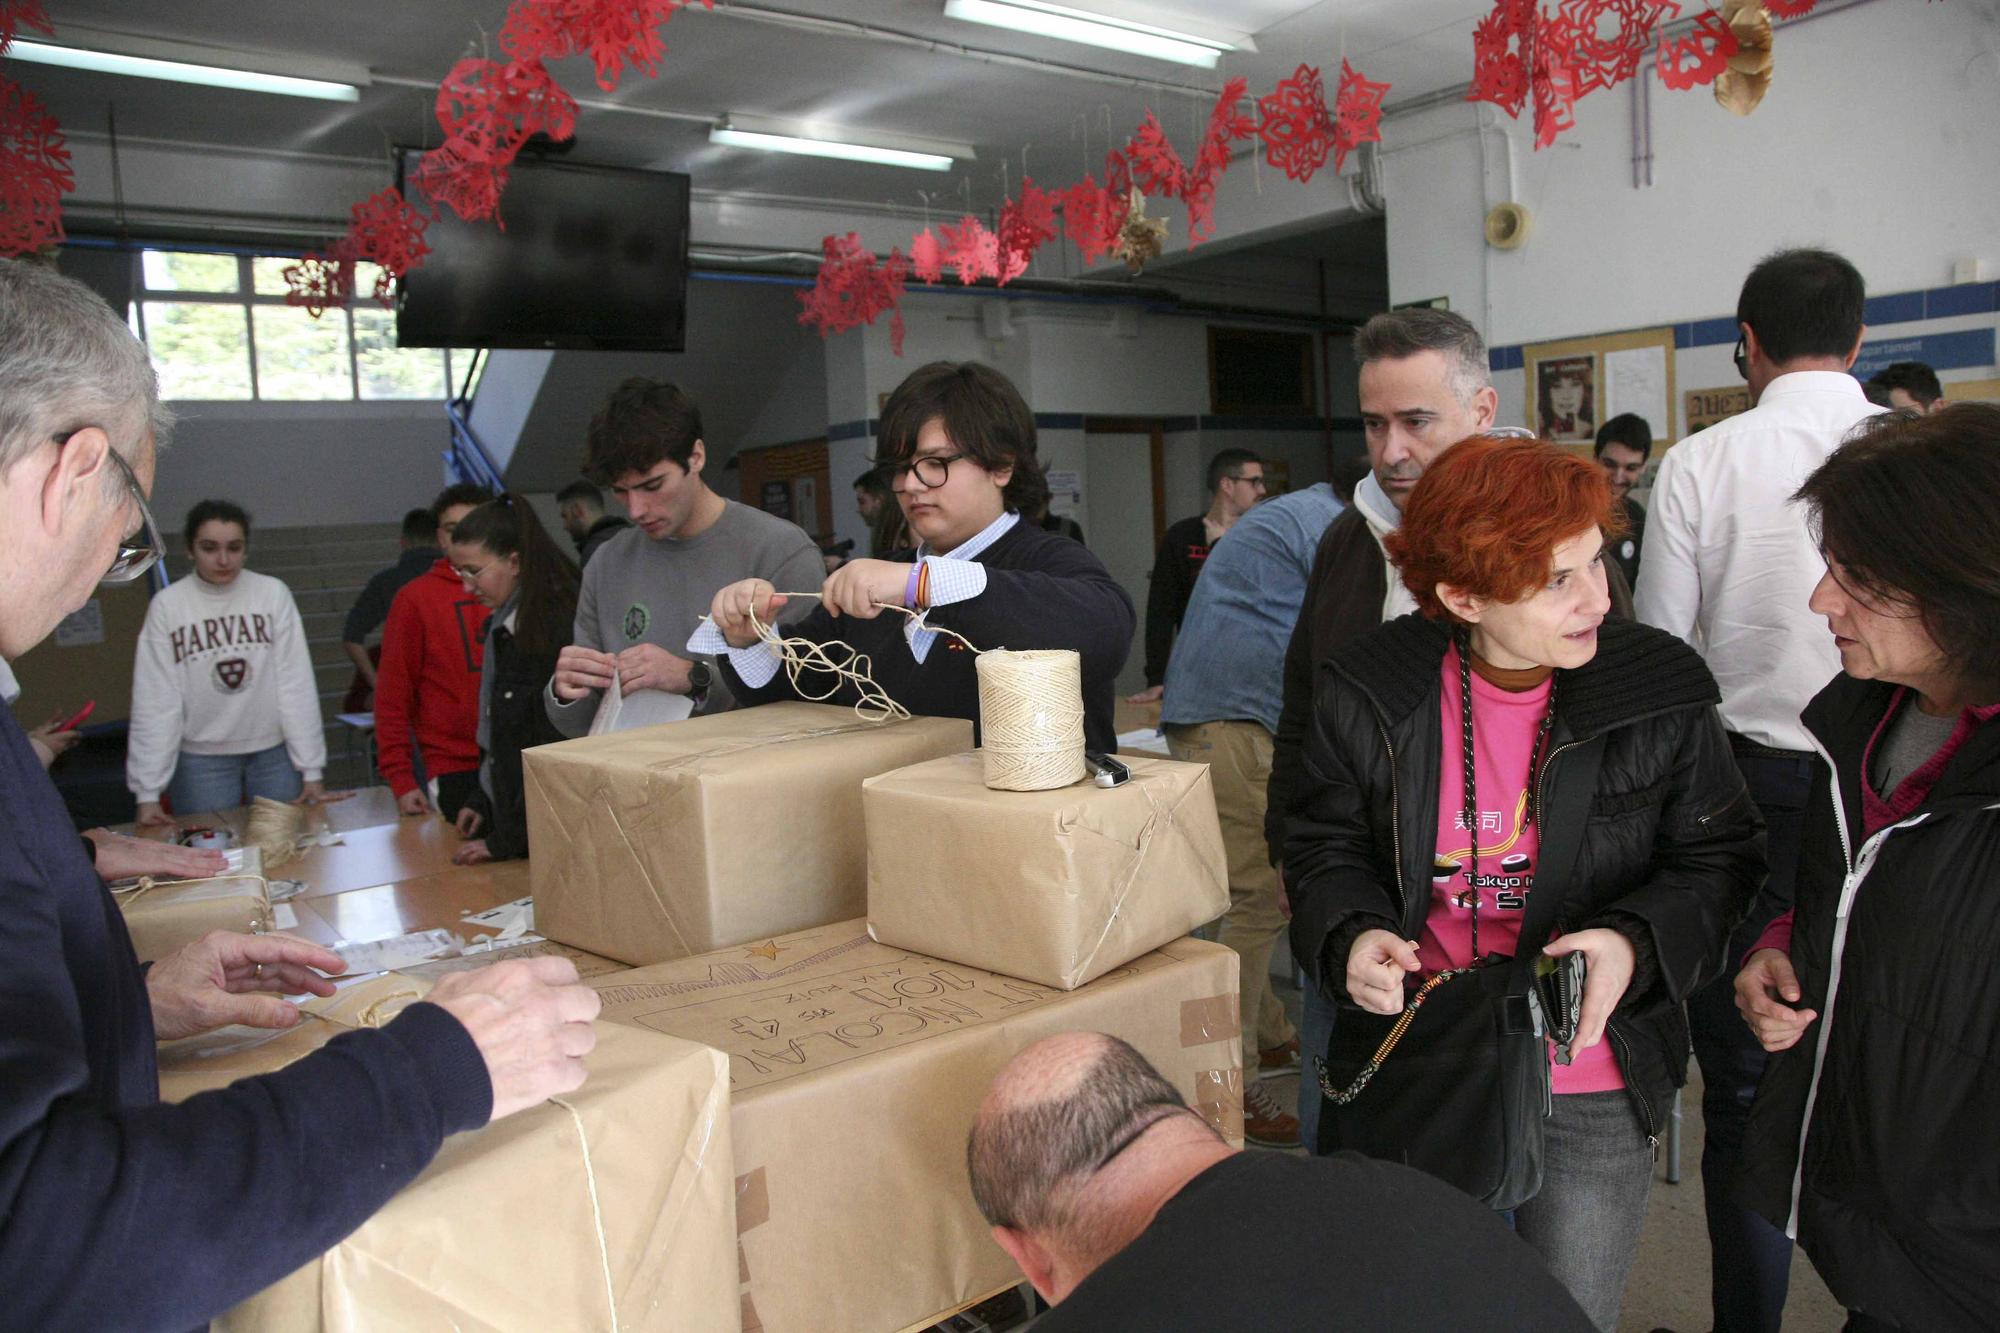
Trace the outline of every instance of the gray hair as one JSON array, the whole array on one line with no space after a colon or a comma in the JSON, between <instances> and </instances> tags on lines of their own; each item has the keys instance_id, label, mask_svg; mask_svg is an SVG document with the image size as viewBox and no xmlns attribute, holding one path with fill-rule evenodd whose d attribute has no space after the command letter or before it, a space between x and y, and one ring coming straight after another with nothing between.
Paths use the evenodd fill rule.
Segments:
<instances>
[{"instance_id":1,"label":"gray hair","mask_svg":"<svg viewBox=\"0 0 2000 1333\"><path fill-rule=\"evenodd\" d=\"M145 348L99 294L41 262L0 259L0 471L4 471L60 433L91 425L103 428L122 457L130 458L141 446L149 427L157 445L164 446L174 418L159 399L158 380ZM107 485L123 486L117 470L108 468Z\"/></svg>"},{"instance_id":2,"label":"gray hair","mask_svg":"<svg viewBox=\"0 0 2000 1333\"><path fill-rule=\"evenodd\" d=\"M1468 406L1480 389L1491 386L1489 361L1482 337L1470 322L1457 313L1431 308L1416 308L1375 314L1353 337L1353 353L1358 366L1379 360L1400 360L1425 351L1439 351L1446 360L1451 388L1462 404Z\"/></svg>"},{"instance_id":3,"label":"gray hair","mask_svg":"<svg viewBox=\"0 0 2000 1333\"><path fill-rule=\"evenodd\" d=\"M1077 1216L1076 1194L1107 1160L1165 1114L1187 1107L1177 1090L1138 1051L1120 1039L1104 1035L1100 1052L1071 1088L1042 1099L991 1109L975 1123L968 1140L968 1168L974 1199L990 1225L1071 1236L1085 1220Z\"/></svg>"}]
</instances>

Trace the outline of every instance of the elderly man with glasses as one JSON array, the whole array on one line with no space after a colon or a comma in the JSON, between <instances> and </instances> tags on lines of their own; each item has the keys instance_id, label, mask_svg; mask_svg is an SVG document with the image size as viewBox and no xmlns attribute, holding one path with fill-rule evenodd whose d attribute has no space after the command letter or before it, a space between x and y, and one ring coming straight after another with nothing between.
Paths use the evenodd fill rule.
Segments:
<instances>
[{"instance_id":1,"label":"elderly man with glasses","mask_svg":"<svg viewBox=\"0 0 2000 1333\"><path fill-rule=\"evenodd\" d=\"M290 936L213 933L163 959L138 960L120 914L73 832L62 803L12 716L0 714L0 1118L0 1323L19 1328L195 1327L312 1259L352 1230L429 1163L447 1134L477 1127L580 1085L598 1003L565 959L512 962L447 978L387 1027L344 1035L287 1069L170 1107L159 1104L155 1041L194 1035L234 1023L281 1030L301 1021L284 995L334 992L324 974L343 970L339 956ZM0 655L11 660L33 648L105 578L136 579L156 562L162 546L146 500L169 421L144 349L99 296L37 263L0 260L0 599Z\"/></svg>"},{"instance_id":2,"label":"elderly man with glasses","mask_svg":"<svg viewBox=\"0 0 2000 1333\"><path fill-rule=\"evenodd\" d=\"M1411 1168L1344 1153L1318 1158L1233 1149L1135 1049L1104 1033L1070 1033L1043 1039L1020 1052L998 1075L982 1104L967 1143L972 1195L996 1238L1053 1311L1035 1324L1036 1333L1115 1330L1533 1328L1551 1333L1580 1333L1593 1327L1534 1252L1493 1213L1454 1188Z\"/></svg>"}]
</instances>

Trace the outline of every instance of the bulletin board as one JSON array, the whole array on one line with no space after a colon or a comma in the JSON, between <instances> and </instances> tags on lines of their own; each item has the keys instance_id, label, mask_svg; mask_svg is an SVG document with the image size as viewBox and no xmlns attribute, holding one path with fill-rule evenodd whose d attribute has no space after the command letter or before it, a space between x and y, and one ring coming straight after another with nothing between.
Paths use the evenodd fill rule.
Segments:
<instances>
[{"instance_id":1,"label":"bulletin board","mask_svg":"<svg viewBox=\"0 0 2000 1333\"><path fill-rule=\"evenodd\" d=\"M1585 456L1591 453L1597 429L1610 417L1633 411L1646 418L1654 432L1656 452L1675 441L1675 339L1671 326L1528 345L1523 350L1527 426L1536 433Z\"/></svg>"},{"instance_id":2,"label":"bulletin board","mask_svg":"<svg viewBox=\"0 0 2000 1333\"><path fill-rule=\"evenodd\" d=\"M1953 382L1943 382L1944 396L1947 403L1964 401L2000 404L2000 378Z\"/></svg>"},{"instance_id":3,"label":"bulletin board","mask_svg":"<svg viewBox=\"0 0 2000 1333\"><path fill-rule=\"evenodd\" d=\"M1751 408L1748 384L1738 383L1730 386L1707 389L1689 389L1685 396L1683 420L1685 435L1692 435Z\"/></svg>"}]
</instances>

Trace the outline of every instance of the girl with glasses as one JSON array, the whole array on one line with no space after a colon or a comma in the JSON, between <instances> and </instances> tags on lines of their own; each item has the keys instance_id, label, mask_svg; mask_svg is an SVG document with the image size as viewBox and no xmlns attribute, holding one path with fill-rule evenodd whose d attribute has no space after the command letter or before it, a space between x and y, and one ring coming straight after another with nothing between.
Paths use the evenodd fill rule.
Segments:
<instances>
[{"instance_id":1,"label":"girl with glasses","mask_svg":"<svg viewBox=\"0 0 2000 1333\"><path fill-rule=\"evenodd\" d=\"M913 628L906 616L883 612L888 605L926 613L928 624L953 630L981 648L1072 649L1081 655L1086 744L1106 754L1116 748L1113 709L1115 679L1128 653L1136 617L1130 597L1082 544L1044 531L1031 518L1048 499L1032 414L1011 381L984 364L937 362L911 373L884 406L879 441L881 466L918 547L891 560L852 560L824 581L818 607L784 632L817 642L842 641L869 657L876 684L915 714L980 719L974 655L948 637ZM796 689L751 622L769 626L786 599L765 580L749 579L721 588L690 650L718 652L740 704L803 697L853 704L855 688L824 673L802 672Z\"/></svg>"},{"instance_id":2,"label":"girl with glasses","mask_svg":"<svg viewBox=\"0 0 2000 1333\"><path fill-rule=\"evenodd\" d=\"M161 797L182 817L246 805L255 797L312 803L332 800L322 783L326 752L317 686L299 612L285 583L245 568L251 518L240 506L225 500L204 500L190 510L183 529L194 569L152 598L135 656L127 777L142 827L172 825Z\"/></svg>"}]
</instances>

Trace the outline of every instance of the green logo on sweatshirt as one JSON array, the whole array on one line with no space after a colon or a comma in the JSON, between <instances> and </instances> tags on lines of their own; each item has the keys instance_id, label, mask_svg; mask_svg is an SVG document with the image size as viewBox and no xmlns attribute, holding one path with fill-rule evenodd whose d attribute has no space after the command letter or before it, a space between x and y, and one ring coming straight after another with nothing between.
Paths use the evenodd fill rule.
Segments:
<instances>
[{"instance_id":1,"label":"green logo on sweatshirt","mask_svg":"<svg viewBox=\"0 0 2000 1333\"><path fill-rule=\"evenodd\" d=\"M650 613L644 605L634 603L626 610L623 621L623 630L628 642L636 642L644 636L650 624Z\"/></svg>"}]
</instances>

